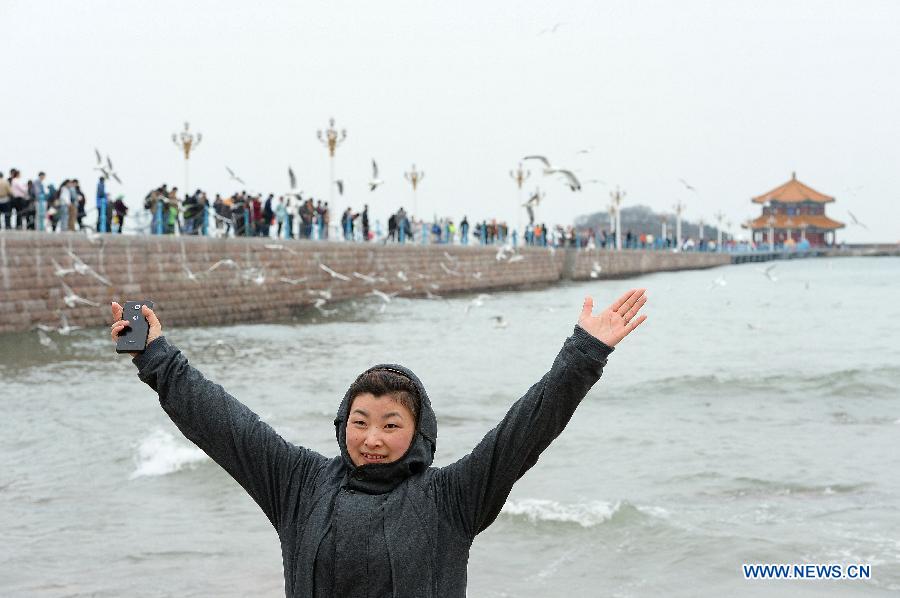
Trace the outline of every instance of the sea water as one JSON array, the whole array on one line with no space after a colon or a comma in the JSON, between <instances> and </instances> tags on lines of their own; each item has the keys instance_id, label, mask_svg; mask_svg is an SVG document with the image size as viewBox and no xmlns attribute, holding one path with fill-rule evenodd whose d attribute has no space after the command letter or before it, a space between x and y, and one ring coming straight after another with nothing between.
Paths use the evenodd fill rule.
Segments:
<instances>
[{"instance_id":1,"label":"sea water","mask_svg":"<svg viewBox=\"0 0 900 598\"><path fill-rule=\"evenodd\" d=\"M567 429L517 484L495 524L474 541L469 564L469 596L887 596L900 588L900 258L835 258L777 262L766 276L763 263L552 286L537 290L429 299L371 299L343 303L327 318L314 309L292 322L222 327L164 327L167 337L190 357L191 363L248 405L287 439L331 456L337 453L332 422L339 401L357 373L377 362L398 362L416 371L429 391L440 424L436 466L451 463L468 452L502 417L508 407L545 373L575 322L586 294L604 307L630 287L647 287L647 322L615 349L602 377L579 408ZM281 557L276 533L250 497L201 451L183 438L158 405L155 394L138 379L129 358L116 355L106 329L40 336L35 332L0 336L0 536L0 596L283 596ZM743 563L870 564L869 580L745 580Z\"/></svg>"}]
</instances>

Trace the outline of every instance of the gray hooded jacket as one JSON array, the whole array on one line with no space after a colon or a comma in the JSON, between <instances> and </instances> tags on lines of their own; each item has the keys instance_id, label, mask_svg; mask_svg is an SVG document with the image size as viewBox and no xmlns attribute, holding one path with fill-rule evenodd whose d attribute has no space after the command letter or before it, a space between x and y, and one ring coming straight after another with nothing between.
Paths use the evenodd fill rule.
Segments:
<instances>
[{"instance_id":1,"label":"gray hooded jacket","mask_svg":"<svg viewBox=\"0 0 900 598\"><path fill-rule=\"evenodd\" d=\"M496 519L515 482L536 463L541 452L561 433L581 400L598 379L612 349L577 326L564 344L550 370L512 406L504 418L466 457L442 468L431 467L437 439L437 422L422 382L410 371L398 365L380 365L405 373L416 384L422 401L416 433L408 452L399 461L355 467L348 454L344 435L351 396L344 395L334 423L341 455L332 459L286 441L254 413L187 363L188 359L162 336L134 359L140 378L158 393L163 408L183 434L225 469L250 495L265 513L280 537L287 597L465 597L468 552L475 537Z\"/></svg>"}]
</instances>

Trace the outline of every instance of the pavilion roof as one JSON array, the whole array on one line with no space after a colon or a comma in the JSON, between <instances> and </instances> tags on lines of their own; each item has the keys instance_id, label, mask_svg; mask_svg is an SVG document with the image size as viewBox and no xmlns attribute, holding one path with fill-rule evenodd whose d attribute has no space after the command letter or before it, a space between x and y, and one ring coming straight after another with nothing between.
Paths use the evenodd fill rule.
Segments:
<instances>
[{"instance_id":1,"label":"pavilion roof","mask_svg":"<svg viewBox=\"0 0 900 598\"><path fill-rule=\"evenodd\" d=\"M799 181L796 177L796 173L792 173L792 177L789 181L762 195L752 198L752 202L763 204L773 201L787 203L797 203L807 201L811 201L819 203L827 203L835 201L834 197L829 196L819 192Z\"/></svg>"},{"instance_id":2,"label":"pavilion roof","mask_svg":"<svg viewBox=\"0 0 900 598\"><path fill-rule=\"evenodd\" d=\"M783 214L778 214L773 216L774 220L773 224L775 229L800 229L805 223L809 229L817 229L832 230L846 227L845 224L831 219L824 215L795 215L791 216ZM765 229L769 228L769 215L762 215L743 225L744 228L759 229Z\"/></svg>"}]
</instances>

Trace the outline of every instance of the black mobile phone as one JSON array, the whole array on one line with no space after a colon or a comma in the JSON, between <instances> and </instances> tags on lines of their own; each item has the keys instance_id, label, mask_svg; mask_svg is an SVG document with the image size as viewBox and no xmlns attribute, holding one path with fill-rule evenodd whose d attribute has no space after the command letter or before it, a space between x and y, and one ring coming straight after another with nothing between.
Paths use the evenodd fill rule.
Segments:
<instances>
[{"instance_id":1,"label":"black mobile phone","mask_svg":"<svg viewBox=\"0 0 900 598\"><path fill-rule=\"evenodd\" d=\"M129 325L121 331L118 337L116 347L116 353L122 353L143 352L146 348L147 339L149 332L149 324L147 320L143 315L141 311L142 306L146 305L153 310L153 302L148 300L144 301L126 301L123 307L122 319L128 321Z\"/></svg>"}]
</instances>

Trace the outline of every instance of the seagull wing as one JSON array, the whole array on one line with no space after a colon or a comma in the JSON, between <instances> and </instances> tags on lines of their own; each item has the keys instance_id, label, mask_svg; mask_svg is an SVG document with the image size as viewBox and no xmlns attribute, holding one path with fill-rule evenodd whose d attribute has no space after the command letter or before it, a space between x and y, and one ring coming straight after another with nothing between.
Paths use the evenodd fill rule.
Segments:
<instances>
[{"instance_id":1,"label":"seagull wing","mask_svg":"<svg viewBox=\"0 0 900 598\"><path fill-rule=\"evenodd\" d=\"M236 179L237 178L233 170L226 166L226 169L227 171L230 176L231 177Z\"/></svg>"},{"instance_id":2,"label":"seagull wing","mask_svg":"<svg viewBox=\"0 0 900 598\"><path fill-rule=\"evenodd\" d=\"M106 161L106 163L110 171L113 171L114 169L113 165L109 156L107 156Z\"/></svg>"},{"instance_id":3,"label":"seagull wing","mask_svg":"<svg viewBox=\"0 0 900 598\"><path fill-rule=\"evenodd\" d=\"M296 178L295 174L290 166L289 165L288 171L290 186L292 190L296 188Z\"/></svg>"},{"instance_id":4,"label":"seagull wing","mask_svg":"<svg viewBox=\"0 0 900 598\"><path fill-rule=\"evenodd\" d=\"M102 158L100 153L98 149L95 148L95 155L97 160L97 164L100 165L102 165Z\"/></svg>"},{"instance_id":5,"label":"seagull wing","mask_svg":"<svg viewBox=\"0 0 900 598\"><path fill-rule=\"evenodd\" d=\"M523 160L540 160L544 164L547 169L551 168L550 162L545 156L539 155L532 155L528 156L524 156Z\"/></svg>"},{"instance_id":6,"label":"seagull wing","mask_svg":"<svg viewBox=\"0 0 900 598\"><path fill-rule=\"evenodd\" d=\"M343 195L343 182L342 180L338 180L334 182L337 186L340 195Z\"/></svg>"},{"instance_id":7,"label":"seagull wing","mask_svg":"<svg viewBox=\"0 0 900 598\"><path fill-rule=\"evenodd\" d=\"M853 223L858 225L861 226L867 230L868 230L868 227L857 219L857 218L853 213L848 210L848 213L853 221Z\"/></svg>"},{"instance_id":8,"label":"seagull wing","mask_svg":"<svg viewBox=\"0 0 900 598\"><path fill-rule=\"evenodd\" d=\"M112 173L112 178L120 184L122 184L122 183L119 177L116 173Z\"/></svg>"},{"instance_id":9,"label":"seagull wing","mask_svg":"<svg viewBox=\"0 0 900 598\"><path fill-rule=\"evenodd\" d=\"M574 173L569 170L563 169L558 169L557 172L564 175L568 181L570 187L574 191L581 189L581 184L577 178Z\"/></svg>"},{"instance_id":10,"label":"seagull wing","mask_svg":"<svg viewBox=\"0 0 900 598\"><path fill-rule=\"evenodd\" d=\"M379 173L377 164L375 160L373 158L372 163L373 175L372 179L378 179Z\"/></svg>"},{"instance_id":11,"label":"seagull wing","mask_svg":"<svg viewBox=\"0 0 900 598\"><path fill-rule=\"evenodd\" d=\"M695 188L688 183L682 178L677 179L684 185L687 189L695 192L696 190Z\"/></svg>"}]
</instances>

